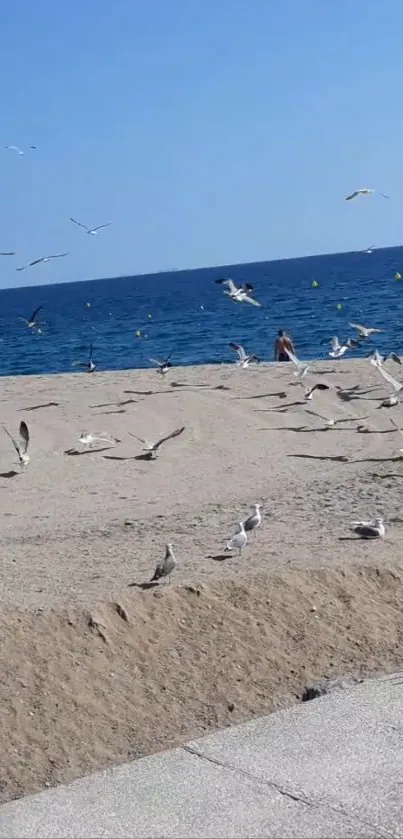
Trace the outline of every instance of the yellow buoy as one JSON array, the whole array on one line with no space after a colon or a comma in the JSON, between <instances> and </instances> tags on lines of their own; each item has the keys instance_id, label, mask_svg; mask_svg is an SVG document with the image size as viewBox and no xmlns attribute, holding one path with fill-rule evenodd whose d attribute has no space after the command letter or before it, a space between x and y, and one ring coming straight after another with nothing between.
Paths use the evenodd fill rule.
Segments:
<instances>
[{"instance_id":1,"label":"yellow buoy","mask_svg":"<svg viewBox=\"0 0 403 839\"><path fill-rule=\"evenodd\" d=\"M318 281L314 280L312 282L312 288L318 288L319 286L319 285Z\"/></svg>"},{"instance_id":2,"label":"yellow buoy","mask_svg":"<svg viewBox=\"0 0 403 839\"><path fill-rule=\"evenodd\" d=\"M402 279L402 277L400 273L398 272L396 272L395 277L396 280L398 281Z\"/></svg>"}]
</instances>

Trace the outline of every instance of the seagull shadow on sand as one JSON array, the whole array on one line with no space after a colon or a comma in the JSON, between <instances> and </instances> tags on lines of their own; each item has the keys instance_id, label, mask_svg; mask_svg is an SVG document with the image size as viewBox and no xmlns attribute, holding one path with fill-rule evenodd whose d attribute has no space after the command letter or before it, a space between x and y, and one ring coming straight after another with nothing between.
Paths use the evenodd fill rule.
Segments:
<instances>
[{"instance_id":1,"label":"seagull shadow on sand","mask_svg":"<svg viewBox=\"0 0 403 839\"><path fill-rule=\"evenodd\" d=\"M255 412L286 412L287 409L291 407L302 406L306 406L308 402L304 401L297 401L288 403L285 405L281 405L268 408L264 409L254 409Z\"/></svg>"},{"instance_id":2,"label":"seagull shadow on sand","mask_svg":"<svg viewBox=\"0 0 403 839\"><path fill-rule=\"evenodd\" d=\"M126 410L122 408L117 408L119 409L106 411L101 411L94 415L94 416L98 416L116 414L121 414L126 413Z\"/></svg>"},{"instance_id":3,"label":"seagull shadow on sand","mask_svg":"<svg viewBox=\"0 0 403 839\"><path fill-rule=\"evenodd\" d=\"M229 552L225 554L209 555L208 554L207 558L217 562L222 562L226 560L230 557L230 552Z\"/></svg>"},{"instance_id":4,"label":"seagull shadow on sand","mask_svg":"<svg viewBox=\"0 0 403 839\"><path fill-rule=\"evenodd\" d=\"M280 391L278 392L271 392L262 394L258 394L249 396L238 397L232 397L233 399L244 400L258 399L263 398L270 397L287 398L287 394L286 391Z\"/></svg>"},{"instance_id":5,"label":"seagull shadow on sand","mask_svg":"<svg viewBox=\"0 0 403 839\"><path fill-rule=\"evenodd\" d=\"M319 456L307 454L301 454L295 453L297 454L288 454L287 457L320 460L318 461L330 461L347 463L348 462L358 462L356 461L349 461L348 457L344 455L328 456Z\"/></svg>"},{"instance_id":6,"label":"seagull shadow on sand","mask_svg":"<svg viewBox=\"0 0 403 839\"><path fill-rule=\"evenodd\" d=\"M377 463L398 462L403 462L403 453L402 455L393 457L385 458L368 458L352 460L349 462L354 463L369 463L373 462Z\"/></svg>"},{"instance_id":7,"label":"seagull shadow on sand","mask_svg":"<svg viewBox=\"0 0 403 839\"><path fill-rule=\"evenodd\" d=\"M9 471L1 473L0 474L0 478L3 478L10 479L18 475L19 473L18 471L14 470L9 470Z\"/></svg>"},{"instance_id":8,"label":"seagull shadow on sand","mask_svg":"<svg viewBox=\"0 0 403 839\"><path fill-rule=\"evenodd\" d=\"M73 448L64 450L64 454L70 456L80 456L93 454L108 451L111 447L103 447L101 448L90 448L83 451Z\"/></svg>"},{"instance_id":9,"label":"seagull shadow on sand","mask_svg":"<svg viewBox=\"0 0 403 839\"><path fill-rule=\"evenodd\" d=\"M89 408L92 409L96 409L110 407L121 407L130 404L137 403L138 400L131 399L127 399L127 400L120 401L118 402L116 401L108 403L103 403L95 405L90 405Z\"/></svg>"},{"instance_id":10,"label":"seagull shadow on sand","mask_svg":"<svg viewBox=\"0 0 403 839\"><path fill-rule=\"evenodd\" d=\"M61 404L58 402L50 402L48 403L40 404L19 409L18 410L19 412L32 411L37 410L42 408L53 407L57 407Z\"/></svg>"},{"instance_id":11,"label":"seagull shadow on sand","mask_svg":"<svg viewBox=\"0 0 403 839\"><path fill-rule=\"evenodd\" d=\"M159 581L146 581L148 582L144 582L140 583L136 582L129 583L127 587L134 587L138 588L142 590L146 590L154 588L159 586Z\"/></svg>"},{"instance_id":12,"label":"seagull shadow on sand","mask_svg":"<svg viewBox=\"0 0 403 839\"><path fill-rule=\"evenodd\" d=\"M379 541L376 539L363 539L358 536L340 536L339 538L338 536L338 541L342 541L342 542L346 541L361 542L367 543L370 541Z\"/></svg>"},{"instance_id":13,"label":"seagull shadow on sand","mask_svg":"<svg viewBox=\"0 0 403 839\"><path fill-rule=\"evenodd\" d=\"M146 452L142 454L130 456L122 456L104 455L104 459L116 461L141 460L139 461L153 461L158 459L150 452Z\"/></svg>"}]
</instances>

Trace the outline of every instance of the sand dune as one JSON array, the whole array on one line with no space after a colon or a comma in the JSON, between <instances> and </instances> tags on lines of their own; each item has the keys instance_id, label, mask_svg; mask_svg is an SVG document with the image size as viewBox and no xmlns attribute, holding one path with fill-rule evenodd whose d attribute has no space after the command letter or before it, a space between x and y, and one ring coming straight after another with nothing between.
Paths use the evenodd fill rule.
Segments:
<instances>
[{"instance_id":1,"label":"sand dune","mask_svg":"<svg viewBox=\"0 0 403 839\"><path fill-rule=\"evenodd\" d=\"M367 672L395 667L402 658L400 601L402 525L400 435L391 428L390 415L403 427L403 408L379 409L379 402L389 392L369 361L316 362L306 384L322 381L331 386L307 404L289 365L261 365L241 371L236 365L174 369L163 379L154 370L2 379L2 422L15 434L22 418L30 425L32 463L21 473L8 437L0 432L0 539L2 551L1 619L3 640L0 744L9 757L0 777L4 798L163 747L213 726L232 723L293 700L308 679L358 669ZM255 501L264 504L264 522L241 556L224 554L225 543ZM148 581L169 540L179 561L172 584L145 591L135 585ZM377 515L387 519L386 540L370 543L350 538L349 521ZM184 424L185 433L165 445L156 461L142 460L142 445L128 433L155 440ZM77 438L83 430L110 433L122 442L83 453ZM330 429L318 418L306 413L306 407L347 421ZM389 371L399 379L400 369L388 362Z\"/></svg>"}]
</instances>

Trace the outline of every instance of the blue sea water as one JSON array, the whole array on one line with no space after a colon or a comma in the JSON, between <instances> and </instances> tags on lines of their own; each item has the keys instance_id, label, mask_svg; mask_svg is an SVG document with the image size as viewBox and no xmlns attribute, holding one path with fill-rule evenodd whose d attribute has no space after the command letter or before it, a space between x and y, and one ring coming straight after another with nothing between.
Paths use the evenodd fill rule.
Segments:
<instances>
[{"instance_id":1,"label":"blue sea water","mask_svg":"<svg viewBox=\"0 0 403 839\"><path fill-rule=\"evenodd\" d=\"M385 329L371 344L382 350L390 349L403 354L403 281L396 281L395 273L403 270L403 247L376 250L370 254L355 252L223 267L4 290L0 291L0 375L10 375L72 372L75 360L86 360L89 346L93 342L95 360L100 370L109 370L150 367L149 357L163 357L173 349L172 361L175 366L234 361L234 354L228 347L229 340L240 343L263 360L272 360L275 335L281 327L293 336L300 359L324 358L328 349L322 342L337 334L342 341L354 332L347 325L353 321ZM221 276L232 277L235 282L251 282L262 308L231 302L213 280ZM40 303L44 306L39 316L43 323L43 334L33 334L18 317L27 317ZM371 345L367 343L356 355L363 355ZM315 279L319 287L311 287Z\"/></svg>"}]
</instances>

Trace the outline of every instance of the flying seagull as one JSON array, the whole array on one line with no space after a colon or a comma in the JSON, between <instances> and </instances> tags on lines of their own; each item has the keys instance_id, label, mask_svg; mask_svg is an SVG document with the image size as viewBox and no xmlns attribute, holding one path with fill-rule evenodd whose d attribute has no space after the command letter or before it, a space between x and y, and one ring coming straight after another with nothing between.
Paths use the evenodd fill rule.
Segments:
<instances>
[{"instance_id":1,"label":"flying seagull","mask_svg":"<svg viewBox=\"0 0 403 839\"><path fill-rule=\"evenodd\" d=\"M360 324L354 323L349 323L349 326L357 331L359 338L364 339L369 338L373 334L381 334L384 330L378 328L368 327Z\"/></svg>"},{"instance_id":2,"label":"flying seagull","mask_svg":"<svg viewBox=\"0 0 403 839\"><path fill-rule=\"evenodd\" d=\"M368 188L361 188L356 190L350 194L344 199L347 201L352 200L358 196L363 195L378 194L387 199L391 197L381 192L377 192L376 190Z\"/></svg>"},{"instance_id":3,"label":"flying seagull","mask_svg":"<svg viewBox=\"0 0 403 839\"><path fill-rule=\"evenodd\" d=\"M156 372L164 376L173 365L169 361L172 355L173 349L163 361L153 358L149 358L149 361L157 366L157 370Z\"/></svg>"},{"instance_id":4,"label":"flying seagull","mask_svg":"<svg viewBox=\"0 0 403 839\"><path fill-rule=\"evenodd\" d=\"M149 582L159 581L162 577L168 577L168 581L170 582L171 575L177 564L177 562L172 549L172 544L168 543L167 542L165 550L165 556L163 562L158 564L155 569L154 574Z\"/></svg>"},{"instance_id":5,"label":"flying seagull","mask_svg":"<svg viewBox=\"0 0 403 839\"><path fill-rule=\"evenodd\" d=\"M22 150L18 147L14 145L6 145L5 148L9 150L15 151L19 156L21 156L25 155L27 150L30 150L36 150L37 146L29 146L28 149L26 150Z\"/></svg>"},{"instance_id":6,"label":"flying seagull","mask_svg":"<svg viewBox=\"0 0 403 839\"><path fill-rule=\"evenodd\" d=\"M320 413L310 409L305 408L305 412L323 420L326 424L328 428L334 427L336 425L340 423L348 422L352 422L356 421L356 417L336 418L331 417L331 418L327 417ZM368 417L363 417L360 419L365 419Z\"/></svg>"},{"instance_id":7,"label":"flying seagull","mask_svg":"<svg viewBox=\"0 0 403 839\"><path fill-rule=\"evenodd\" d=\"M73 366L80 366L85 368L87 373L92 373L96 370L96 365L93 361L93 344L91 343L89 352L89 356L88 361L84 362L80 361L73 362Z\"/></svg>"},{"instance_id":8,"label":"flying seagull","mask_svg":"<svg viewBox=\"0 0 403 839\"><path fill-rule=\"evenodd\" d=\"M361 251L359 252L361 253L370 254L374 253L373 252L376 248L375 246L371 246Z\"/></svg>"},{"instance_id":9,"label":"flying seagull","mask_svg":"<svg viewBox=\"0 0 403 839\"><path fill-rule=\"evenodd\" d=\"M39 305L31 315L29 319L26 319L20 316L19 319L26 323L29 328L35 330L39 333L41 333L41 330L39 326L39 322L37 320L37 315L39 311L43 308L43 304Z\"/></svg>"},{"instance_id":10,"label":"flying seagull","mask_svg":"<svg viewBox=\"0 0 403 839\"><path fill-rule=\"evenodd\" d=\"M149 441L141 438L136 435L129 432L131 436L135 438L146 447L142 450L149 454L150 459L156 457L159 449L163 443L180 435L185 429L185 425L167 435L162 438L155 443Z\"/></svg>"},{"instance_id":11,"label":"flying seagull","mask_svg":"<svg viewBox=\"0 0 403 839\"><path fill-rule=\"evenodd\" d=\"M244 524L241 522L239 522L239 530L227 543L226 547L226 551L230 551L234 549L238 549L240 556L242 550L247 544L247 535L245 531Z\"/></svg>"},{"instance_id":12,"label":"flying seagull","mask_svg":"<svg viewBox=\"0 0 403 839\"><path fill-rule=\"evenodd\" d=\"M397 364L402 365L402 360L396 353L392 352L382 356L377 349L375 349L368 353L366 357L370 359L370 363L374 366L378 366L386 362L389 358L396 362Z\"/></svg>"},{"instance_id":13,"label":"flying seagull","mask_svg":"<svg viewBox=\"0 0 403 839\"><path fill-rule=\"evenodd\" d=\"M66 252L61 254L51 255L35 259L26 265L18 267L14 270L21 271L40 263L46 263L54 259L65 257L70 253Z\"/></svg>"},{"instance_id":14,"label":"flying seagull","mask_svg":"<svg viewBox=\"0 0 403 839\"><path fill-rule=\"evenodd\" d=\"M78 221L72 217L70 217L70 221L77 225L85 230L87 234L96 236L97 234L98 236L98 231L108 226L112 225L112 222L104 223L106 224L99 225L93 228L90 228Z\"/></svg>"},{"instance_id":15,"label":"flying seagull","mask_svg":"<svg viewBox=\"0 0 403 839\"><path fill-rule=\"evenodd\" d=\"M17 453L21 467L26 467L30 461L30 457L27 453L29 442L29 432L28 427L25 421L21 421L19 429L19 435L20 439L18 444L5 426L3 425L4 430L10 439Z\"/></svg>"},{"instance_id":16,"label":"flying seagull","mask_svg":"<svg viewBox=\"0 0 403 839\"><path fill-rule=\"evenodd\" d=\"M311 368L307 365L303 365L302 363L293 352L286 348L285 347L285 351L290 360L296 368L293 372L300 382L306 377Z\"/></svg>"},{"instance_id":17,"label":"flying seagull","mask_svg":"<svg viewBox=\"0 0 403 839\"><path fill-rule=\"evenodd\" d=\"M254 511L251 516L248 517L243 524L244 530L245 532L251 531L255 537L255 530L261 525L262 517L260 511L262 507L261 503L253 505Z\"/></svg>"},{"instance_id":18,"label":"flying seagull","mask_svg":"<svg viewBox=\"0 0 403 839\"><path fill-rule=\"evenodd\" d=\"M375 367L386 381L391 385L395 393L400 393L403 388L403 383L399 382L395 379L384 369L382 364L376 364Z\"/></svg>"},{"instance_id":19,"label":"flying seagull","mask_svg":"<svg viewBox=\"0 0 403 839\"><path fill-rule=\"evenodd\" d=\"M259 362L260 360L255 354L247 355L243 346L230 342L229 347L235 351L238 355L238 361L236 362L237 366L244 368L248 367L250 363L254 361Z\"/></svg>"},{"instance_id":20,"label":"flying seagull","mask_svg":"<svg viewBox=\"0 0 403 839\"><path fill-rule=\"evenodd\" d=\"M313 395L316 390L324 391L330 389L329 385L327 385L323 383L318 383L305 391L304 398L307 400L311 400L313 399Z\"/></svg>"},{"instance_id":21,"label":"flying seagull","mask_svg":"<svg viewBox=\"0 0 403 839\"><path fill-rule=\"evenodd\" d=\"M215 284L226 285L228 290L224 290L224 294L228 296L236 302L245 302L260 307L260 303L249 295L249 291L253 291L253 286L247 282L240 287L236 287L232 279L226 278L220 278L215 280Z\"/></svg>"},{"instance_id":22,"label":"flying seagull","mask_svg":"<svg viewBox=\"0 0 403 839\"><path fill-rule=\"evenodd\" d=\"M333 358L339 358L345 354L348 349L356 349L361 345L354 339L348 339L344 344L340 344L338 337L335 336L331 338L330 343L332 348L329 352L329 356Z\"/></svg>"},{"instance_id":23,"label":"flying seagull","mask_svg":"<svg viewBox=\"0 0 403 839\"><path fill-rule=\"evenodd\" d=\"M114 437L103 432L82 432L79 438L79 441L82 446L91 448L94 444L105 443L112 445L118 444L122 441Z\"/></svg>"},{"instance_id":24,"label":"flying seagull","mask_svg":"<svg viewBox=\"0 0 403 839\"><path fill-rule=\"evenodd\" d=\"M376 518L373 523L371 522L361 522L357 524L351 528L353 532L357 534L360 538L369 539L379 538L383 538L385 534L384 522L382 518Z\"/></svg>"}]
</instances>

